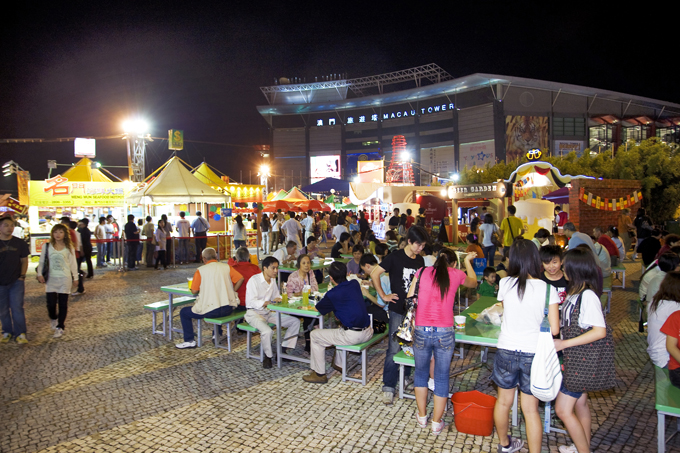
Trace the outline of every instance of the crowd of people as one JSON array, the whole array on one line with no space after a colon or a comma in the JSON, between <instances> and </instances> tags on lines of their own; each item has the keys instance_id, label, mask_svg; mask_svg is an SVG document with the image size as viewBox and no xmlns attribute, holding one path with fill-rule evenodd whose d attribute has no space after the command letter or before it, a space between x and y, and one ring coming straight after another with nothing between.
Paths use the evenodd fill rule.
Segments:
<instances>
[{"instance_id":1,"label":"crowd of people","mask_svg":"<svg viewBox=\"0 0 680 453\"><path fill-rule=\"evenodd\" d=\"M194 233L202 265L194 273L191 290L196 296L195 305L179 310L184 337L177 349L196 348L193 319L228 316L240 310L246 321L260 332L265 368L271 368L274 355L271 344L274 315L266 305L317 290L325 278L322 272L312 270L313 260L326 257L320 244L332 242L330 257L353 256L346 264L336 260L328 269L329 289L315 307L321 315L335 313L338 329L315 329L311 318L305 318L301 329L299 318L282 314L283 354L295 349L302 331L311 365L305 382L322 384L328 382L324 352L329 346L360 344L372 337L377 322L386 325L388 340L382 375L382 400L391 405L399 382L399 368L393 357L403 348L395 334L405 318L407 297L418 297L413 346L417 425L438 434L444 429L443 416L450 388L449 376L455 340L453 299L460 293L492 297L503 303L503 314L491 378L499 390L493 417L503 453L518 451L525 442L509 435L508 416L518 386L529 451L540 451L542 432L537 399L530 390L531 367L545 307L556 351L594 342L606 336L606 323L600 297L605 288L611 288L612 268L627 259L633 245L633 260L638 253L643 264L639 293L642 309L648 320L648 354L655 365L668 368L672 383L680 387L680 236L656 229L642 208L633 221L625 209L617 226L595 227L590 235L580 231L557 209L555 226L568 240L566 253L556 242L554 232L542 228L529 240L513 205L498 225L490 212L470 223L463 263L455 251L434 240L424 226L423 216L397 210L385 219L385 240L379 240L371 229L365 213L292 213L261 216L262 248L267 255L259 265L254 264L246 241L244 220L238 215L234 221L234 258L222 263L214 249L201 244L210 225L200 216L191 224L182 212L175 227L182 238ZM43 246L37 269L38 279L45 287L48 316L55 338L64 336L69 296L84 294L83 280L93 276L92 239L108 239L116 220L102 216L92 234L86 218L76 223L66 216L51 228L49 241ZM0 218L0 315L3 335L0 342L28 343L22 298L29 256L27 243L15 236L15 221L8 216ZM172 229L165 216L154 225L150 216L137 223L131 214L122 231L127 240L126 262L131 270L141 261L156 268L165 267ZM591 428L588 394L563 384L555 402L556 415L562 420L574 445L560 447L561 452L590 452ZM97 242L97 268L104 267L112 255L111 242ZM476 258L487 258L480 285L471 262ZM296 271L287 275L281 288L277 284L279 266L294 266ZM186 239L179 242L181 262L188 260ZM428 390L433 392L433 410L427 414ZM330 365L341 372L342 363L338 354ZM581 334L573 334L572 324L578 324ZM139 241L140 235L153 238L153 242ZM564 375L575 372L565 367Z\"/></svg>"}]
</instances>

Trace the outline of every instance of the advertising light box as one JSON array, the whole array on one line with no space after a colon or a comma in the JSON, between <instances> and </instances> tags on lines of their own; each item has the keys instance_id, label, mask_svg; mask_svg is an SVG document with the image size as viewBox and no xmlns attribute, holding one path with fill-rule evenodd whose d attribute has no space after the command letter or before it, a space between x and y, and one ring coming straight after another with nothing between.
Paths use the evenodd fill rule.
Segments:
<instances>
[{"instance_id":1,"label":"advertising light box","mask_svg":"<svg viewBox=\"0 0 680 453\"><path fill-rule=\"evenodd\" d=\"M340 155L329 155L325 156L310 156L311 176L311 182L314 183L329 177L339 179L341 179Z\"/></svg>"}]
</instances>

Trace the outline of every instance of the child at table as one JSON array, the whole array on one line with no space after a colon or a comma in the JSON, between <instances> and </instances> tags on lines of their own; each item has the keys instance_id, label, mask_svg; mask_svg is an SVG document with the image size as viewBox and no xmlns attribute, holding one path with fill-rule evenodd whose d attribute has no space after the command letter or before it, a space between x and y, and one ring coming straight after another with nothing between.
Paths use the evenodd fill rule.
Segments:
<instances>
[{"instance_id":1,"label":"child at table","mask_svg":"<svg viewBox=\"0 0 680 453\"><path fill-rule=\"evenodd\" d=\"M497 276L496 271L493 267L485 267L483 274L483 279L477 291L480 296L492 297L496 297L498 292L498 285L496 284L496 280Z\"/></svg>"},{"instance_id":2,"label":"child at table","mask_svg":"<svg viewBox=\"0 0 680 453\"><path fill-rule=\"evenodd\" d=\"M355 274L362 278L365 276L360 266L360 262L361 258L364 254L364 248L361 244L357 244L352 248L352 252L353 258L347 264L347 269L348 275Z\"/></svg>"}]
</instances>

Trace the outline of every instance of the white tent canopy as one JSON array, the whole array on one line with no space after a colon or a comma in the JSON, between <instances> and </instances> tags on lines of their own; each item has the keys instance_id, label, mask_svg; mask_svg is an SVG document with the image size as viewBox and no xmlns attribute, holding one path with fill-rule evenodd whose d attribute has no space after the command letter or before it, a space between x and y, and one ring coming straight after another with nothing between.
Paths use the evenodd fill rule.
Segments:
<instances>
[{"instance_id":1,"label":"white tent canopy","mask_svg":"<svg viewBox=\"0 0 680 453\"><path fill-rule=\"evenodd\" d=\"M147 197L153 203L216 203L224 203L228 201L228 197L212 188L195 177L181 162L179 158L173 156L166 164L151 184L131 193L126 200L131 204L142 204L143 197Z\"/></svg>"}]
</instances>

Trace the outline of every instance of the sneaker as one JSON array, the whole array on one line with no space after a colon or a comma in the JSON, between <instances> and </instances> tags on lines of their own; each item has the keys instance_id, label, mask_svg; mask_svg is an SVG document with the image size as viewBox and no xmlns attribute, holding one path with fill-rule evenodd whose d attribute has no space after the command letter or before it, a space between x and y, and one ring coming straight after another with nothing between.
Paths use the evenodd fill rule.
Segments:
<instances>
[{"instance_id":1,"label":"sneaker","mask_svg":"<svg viewBox=\"0 0 680 453\"><path fill-rule=\"evenodd\" d=\"M77 296L81 295L85 293L84 289L82 292L80 292L76 291L71 293L71 296Z\"/></svg>"},{"instance_id":2,"label":"sneaker","mask_svg":"<svg viewBox=\"0 0 680 453\"><path fill-rule=\"evenodd\" d=\"M28 342L25 333L21 333L16 339L16 342L19 344L27 344Z\"/></svg>"},{"instance_id":3,"label":"sneaker","mask_svg":"<svg viewBox=\"0 0 680 453\"><path fill-rule=\"evenodd\" d=\"M58 320L56 319L51 319L50 322L50 326L52 330L55 330L57 328Z\"/></svg>"},{"instance_id":4,"label":"sneaker","mask_svg":"<svg viewBox=\"0 0 680 453\"><path fill-rule=\"evenodd\" d=\"M443 419L439 422L432 421L432 433L435 435L439 435L443 430L445 426L445 422Z\"/></svg>"},{"instance_id":5,"label":"sneaker","mask_svg":"<svg viewBox=\"0 0 680 453\"><path fill-rule=\"evenodd\" d=\"M524 443L521 439L513 438L508 435L509 445L506 447L504 447L499 444L498 449L498 453L512 453L518 451L523 447Z\"/></svg>"},{"instance_id":6,"label":"sneaker","mask_svg":"<svg viewBox=\"0 0 680 453\"><path fill-rule=\"evenodd\" d=\"M418 412L416 412L416 416L417 422L420 428L426 428L429 420L429 415L426 414L426 415L422 417L418 415Z\"/></svg>"},{"instance_id":7,"label":"sneaker","mask_svg":"<svg viewBox=\"0 0 680 453\"><path fill-rule=\"evenodd\" d=\"M313 383L324 384L328 382L328 379L326 375L318 375L315 371L311 371L310 374L303 376L303 380L306 382Z\"/></svg>"},{"instance_id":8,"label":"sneaker","mask_svg":"<svg viewBox=\"0 0 680 453\"><path fill-rule=\"evenodd\" d=\"M265 356L262 363L264 369L271 369L272 367L272 358Z\"/></svg>"},{"instance_id":9,"label":"sneaker","mask_svg":"<svg viewBox=\"0 0 680 453\"><path fill-rule=\"evenodd\" d=\"M430 378L429 378L427 386L428 386L428 389L434 392L435 388L435 384L434 379Z\"/></svg>"},{"instance_id":10,"label":"sneaker","mask_svg":"<svg viewBox=\"0 0 680 453\"><path fill-rule=\"evenodd\" d=\"M11 340L12 336L12 334L8 333L3 333L2 338L0 338L0 343L7 343Z\"/></svg>"},{"instance_id":11,"label":"sneaker","mask_svg":"<svg viewBox=\"0 0 680 453\"><path fill-rule=\"evenodd\" d=\"M196 348L196 341L188 341L190 342L185 342L177 344L174 346L178 349L183 349Z\"/></svg>"},{"instance_id":12,"label":"sneaker","mask_svg":"<svg viewBox=\"0 0 680 453\"><path fill-rule=\"evenodd\" d=\"M387 405L391 405L393 404L394 394L393 392L385 391L383 391L383 403Z\"/></svg>"},{"instance_id":13,"label":"sneaker","mask_svg":"<svg viewBox=\"0 0 680 453\"><path fill-rule=\"evenodd\" d=\"M562 453L578 453L578 451L574 444L573 444L569 446L560 446L559 448L559 452Z\"/></svg>"},{"instance_id":14,"label":"sneaker","mask_svg":"<svg viewBox=\"0 0 680 453\"><path fill-rule=\"evenodd\" d=\"M55 333L54 332L53 338L59 338L63 336L64 332L65 331L61 328L56 328Z\"/></svg>"}]
</instances>

